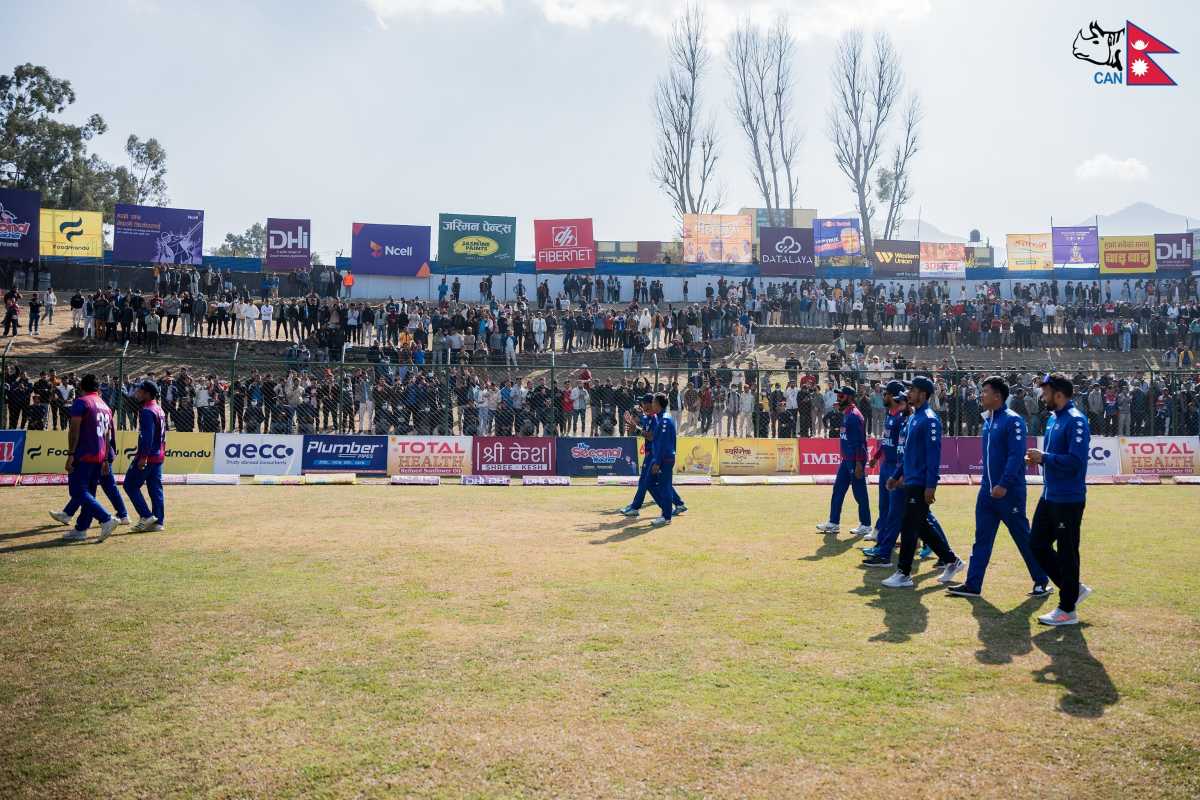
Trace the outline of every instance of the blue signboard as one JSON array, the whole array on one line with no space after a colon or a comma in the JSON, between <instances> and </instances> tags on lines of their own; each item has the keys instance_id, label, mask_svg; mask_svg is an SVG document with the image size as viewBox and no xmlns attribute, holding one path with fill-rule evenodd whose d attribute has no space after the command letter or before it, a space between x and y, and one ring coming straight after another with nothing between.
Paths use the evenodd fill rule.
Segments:
<instances>
[{"instance_id":1,"label":"blue signboard","mask_svg":"<svg viewBox=\"0 0 1200 800\"><path fill-rule=\"evenodd\" d=\"M22 466L26 435L24 430L0 430L0 474L20 474Z\"/></svg>"},{"instance_id":2,"label":"blue signboard","mask_svg":"<svg viewBox=\"0 0 1200 800\"><path fill-rule=\"evenodd\" d=\"M305 435L303 445L302 472L343 472L387 474L388 436Z\"/></svg>"},{"instance_id":3,"label":"blue signboard","mask_svg":"<svg viewBox=\"0 0 1200 800\"><path fill-rule=\"evenodd\" d=\"M40 235L39 229L41 196L39 192L5 188L0 190L0 258L18 260L35 260L39 257Z\"/></svg>"},{"instance_id":4,"label":"blue signboard","mask_svg":"<svg viewBox=\"0 0 1200 800\"><path fill-rule=\"evenodd\" d=\"M428 277L430 273L430 248L431 230L429 226L394 225L364 223L352 223L352 271L356 273L417 277Z\"/></svg>"},{"instance_id":5,"label":"blue signboard","mask_svg":"<svg viewBox=\"0 0 1200 800\"><path fill-rule=\"evenodd\" d=\"M556 441L556 457L558 474L579 477L594 477L600 475L638 475L637 440L631 437L624 438L612 437L589 438L559 437Z\"/></svg>"}]
</instances>

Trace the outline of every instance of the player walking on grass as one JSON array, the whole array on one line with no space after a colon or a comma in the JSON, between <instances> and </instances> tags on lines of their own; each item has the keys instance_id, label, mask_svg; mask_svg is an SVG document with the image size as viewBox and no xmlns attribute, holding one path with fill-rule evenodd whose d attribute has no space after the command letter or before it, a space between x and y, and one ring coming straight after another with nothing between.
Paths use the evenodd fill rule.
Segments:
<instances>
[{"instance_id":1,"label":"player walking on grass","mask_svg":"<svg viewBox=\"0 0 1200 800\"><path fill-rule=\"evenodd\" d=\"M855 390L849 386L842 386L837 393L838 408L843 412L840 439L841 463L838 470L833 489L829 520L816 526L818 532L825 534L837 534L840 530L840 517L847 489L852 489L858 507L860 524L851 530L852 535L866 535L872 532L869 498L866 482L867 449L865 420L855 404Z\"/></svg>"},{"instance_id":2,"label":"player walking on grass","mask_svg":"<svg viewBox=\"0 0 1200 800\"><path fill-rule=\"evenodd\" d=\"M1043 596L1050 593L1047 575L1038 565L1030 547L1030 528L1026 513L1026 482L1025 473L1026 429L1023 417L1006 407L1009 391L1008 383L998 375L984 379L979 400L985 411L982 432L982 453L983 473L975 509L975 539L965 582L948 588L949 595L967 597L980 596L999 524L1004 522L1024 561L1034 584L1029 596Z\"/></svg>"},{"instance_id":3,"label":"player walking on grass","mask_svg":"<svg viewBox=\"0 0 1200 800\"><path fill-rule=\"evenodd\" d=\"M632 414L627 412L625 419L630 426L636 426L646 443L645 448L646 455L643 460L636 492L630 504L618 511L626 516L638 517L651 483L651 473L650 445L655 427L655 415L654 396L646 393L640 399L642 415L636 422ZM686 512L687 507L672 486L673 514L677 515Z\"/></svg>"},{"instance_id":4,"label":"player walking on grass","mask_svg":"<svg viewBox=\"0 0 1200 800\"><path fill-rule=\"evenodd\" d=\"M112 412L98 395L99 384L95 375L88 373L79 382L79 395L69 409L68 454L65 466L71 498L79 503L80 513L74 529L62 537L67 541L81 541L87 539L87 531L93 519L100 521L99 541L107 540L118 523L97 501L95 492L107 459L112 421Z\"/></svg>"},{"instance_id":5,"label":"player walking on grass","mask_svg":"<svg viewBox=\"0 0 1200 800\"><path fill-rule=\"evenodd\" d=\"M126 507L116 482L113 467L116 450L115 431L110 427L108 447L105 464L101 471L98 485L103 491L114 509L113 515L120 526L129 523ZM82 505L75 498L71 498L61 511L54 511L48 512L51 518L64 525L69 524Z\"/></svg>"},{"instance_id":6,"label":"player walking on grass","mask_svg":"<svg viewBox=\"0 0 1200 800\"><path fill-rule=\"evenodd\" d=\"M133 527L134 531L162 531L165 518L165 501L162 482L162 470L166 449L166 425L164 413L157 402L158 388L154 381L146 380L135 391L135 398L142 404L139 413L139 433L137 450L125 476L124 488L139 516L139 522ZM144 484L150 497L150 506L146 502L141 491Z\"/></svg>"},{"instance_id":7,"label":"player walking on grass","mask_svg":"<svg viewBox=\"0 0 1200 800\"><path fill-rule=\"evenodd\" d=\"M659 394L654 397L657 413L653 437L651 441L651 480L649 492L661 509L661 515L650 523L657 527L669 524L672 518L673 500L674 495L672 485L676 454L676 429L674 419L667 414L669 400L665 394Z\"/></svg>"},{"instance_id":8,"label":"player walking on grass","mask_svg":"<svg viewBox=\"0 0 1200 800\"><path fill-rule=\"evenodd\" d=\"M1076 607L1092 593L1092 589L1079 581L1079 556L1080 528L1086 500L1086 474L1090 445L1090 428L1086 416L1073 405L1073 383L1062 372L1045 375L1042 382L1042 400L1052 412L1043 439L1042 449L1030 448L1026 455L1027 462L1042 466L1044 487L1032 522L1031 549L1039 566L1059 589L1059 606L1053 611L1038 618L1040 623L1053 626L1074 625L1078 623Z\"/></svg>"}]
</instances>

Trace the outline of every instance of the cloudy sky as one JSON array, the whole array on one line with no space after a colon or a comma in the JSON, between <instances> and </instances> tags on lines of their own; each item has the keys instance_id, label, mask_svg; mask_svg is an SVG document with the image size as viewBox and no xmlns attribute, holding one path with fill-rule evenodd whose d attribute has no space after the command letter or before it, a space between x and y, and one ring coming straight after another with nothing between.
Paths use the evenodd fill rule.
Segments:
<instances>
[{"instance_id":1,"label":"cloudy sky","mask_svg":"<svg viewBox=\"0 0 1200 800\"><path fill-rule=\"evenodd\" d=\"M671 0L329 0L325 2L125 0L106 2L19 3L0 0L9 9L0 37L8 65L31 60L72 81L79 97L72 114L103 113L111 130L96 146L104 156L119 161L125 135L156 136L168 150L171 204L206 210L206 246L269 215L314 219L314 248L327 257L349 247L351 222L434 224L439 211L511 214L520 218L519 258L532 252L532 218L593 216L597 238L660 239L673 235L671 207L649 178L653 131L650 101L656 77L665 70L664 36L679 5ZM911 212L956 235L978 226L996 244L1005 233L1047 229L1051 218L1064 225L1141 200L1181 214L1200 214L1195 188L1200 177L1200 7L1192 0L1008 0L998 4L961 0L709 0L707 6L717 51L704 88L707 108L718 117L723 135L721 175L731 210L758 203L748 176L744 147L732 123L721 41L743 13L763 22L785 10L801 43L795 65L803 128L800 204L831 214L852 208L851 194L835 167L825 129L830 64L837 38L851 26L888 30L901 53L910 89L920 93L926 112ZM1119 29L1128 17L1181 52L1158 60L1180 85L1172 88L1096 86L1092 66L1071 57L1074 32L1095 18L1104 28Z\"/></svg>"}]
</instances>

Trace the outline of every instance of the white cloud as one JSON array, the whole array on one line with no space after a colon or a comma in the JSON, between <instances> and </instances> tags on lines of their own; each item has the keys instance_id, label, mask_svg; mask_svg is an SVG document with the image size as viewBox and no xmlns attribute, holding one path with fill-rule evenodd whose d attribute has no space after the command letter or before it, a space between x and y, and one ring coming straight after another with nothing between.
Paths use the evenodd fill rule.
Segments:
<instances>
[{"instance_id":1,"label":"white cloud","mask_svg":"<svg viewBox=\"0 0 1200 800\"><path fill-rule=\"evenodd\" d=\"M1100 153L1086 160L1077 166L1075 170L1075 175L1077 179L1086 181L1091 180L1112 180L1130 182L1147 180L1149 176L1149 169L1145 164L1136 158L1117 159L1105 153Z\"/></svg>"},{"instance_id":2,"label":"white cloud","mask_svg":"<svg viewBox=\"0 0 1200 800\"><path fill-rule=\"evenodd\" d=\"M504 0L365 0L366 5L373 11L380 27L386 29L390 19L403 16L425 14L447 14L504 13Z\"/></svg>"}]
</instances>

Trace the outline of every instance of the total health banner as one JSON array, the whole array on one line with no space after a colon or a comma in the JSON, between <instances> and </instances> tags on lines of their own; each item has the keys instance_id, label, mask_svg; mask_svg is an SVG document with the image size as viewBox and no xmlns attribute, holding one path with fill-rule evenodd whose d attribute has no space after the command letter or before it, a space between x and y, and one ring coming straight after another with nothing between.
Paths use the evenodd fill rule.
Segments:
<instances>
[{"instance_id":1,"label":"total health banner","mask_svg":"<svg viewBox=\"0 0 1200 800\"><path fill-rule=\"evenodd\" d=\"M458 476L472 474L472 436L423 436L419 435L399 436L388 436L388 449L387 468L390 475L427 475Z\"/></svg>"}]
</instances>

